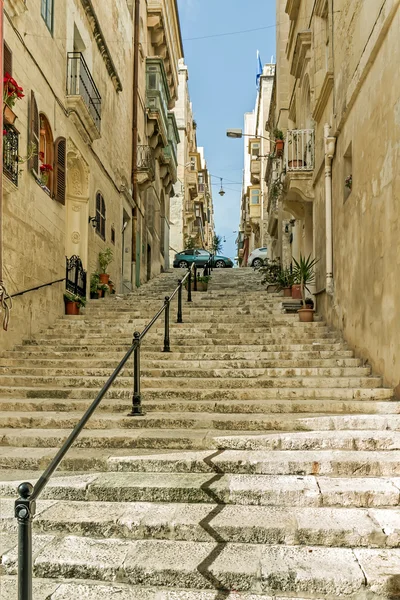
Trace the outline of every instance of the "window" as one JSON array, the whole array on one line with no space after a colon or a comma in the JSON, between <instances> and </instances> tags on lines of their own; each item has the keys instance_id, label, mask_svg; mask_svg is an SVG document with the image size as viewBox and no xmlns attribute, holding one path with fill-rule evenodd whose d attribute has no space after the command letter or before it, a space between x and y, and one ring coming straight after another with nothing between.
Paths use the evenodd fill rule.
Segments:
<instances>
[{"instance_id":1,"label":"window","mask_svg":"<svg viewBox=\"0 0 400 600\"><path fill-rule=\"evenodd\" d=\"M261 192L260 189L252 189L250 193L250 202L252 205L256 205L260 204L260 196Z\"/></svg>"},{"instance_id":2,"label":"window","mask_svg":"<svg viewBox=\"0 0 400 600\"><path fill-rule=\"evenodd\" d=\"M105 234L106 214L106 210L104 198L99 191L96 196L96 232L104 241L106 237Z\"/></svg>"},{"instance_id":3,"label":"window","mask_svg":"<svg viewBox=\"0 0 400 600\"><path fill-rule=\"evenodd\" d=\"M41 0L41 15L45 22L47 27L52 34L53 31L53 20L54 4L54 0Z\"/></svg>"},{"instance_id":4,"label":"window","mask_svg":"<svg viewBox=\"0 0 400 600\"><path fill-rule=\"evenodd\" d=\"M111 227L111 242L114 246L115 244L115 229L112 225Z\"/></svg>"}]
</instances>

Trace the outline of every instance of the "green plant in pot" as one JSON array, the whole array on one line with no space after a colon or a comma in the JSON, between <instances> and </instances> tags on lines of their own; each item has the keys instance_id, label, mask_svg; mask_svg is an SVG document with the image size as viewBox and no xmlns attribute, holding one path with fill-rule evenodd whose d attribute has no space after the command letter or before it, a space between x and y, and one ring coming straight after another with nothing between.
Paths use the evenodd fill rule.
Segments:
<instances>
[{"instance_id":1,"label":"green plant in pot","mask_svg":"<svg viewBox=\"0 0 400 600\"><path fill-rule=\"evenodd\" d=\"M64 292L65 312L66 315L80 315L80 306L85 306L86 302L86 298L82 297L71 292L67 290Z\"/></svg>"},{"instance_id":2,"label":"green plant in pot","mask_svg":"<svg viewBox=\"0 0 400 600\"><path fill-rule=\"evenodd\" d=\"M304 322L312 322L314 315L314 308L307 308L305 294L306 290L311 293L308 286L315 282L315 266L319 259L312 259L310 254L307 259L300 254L300 260L293 259L295 267L294 270L295 280L299 282L301 293L303 308L298 311L300 320Z\"/></svg>"},{"instance_id":3,"label":"green plant in pot","mask_svg":"<svg viewBox=\"0 0 400 600\"><path fill-rule=\"evenodd\" d=\"M99 297L98 290L99 285L100 281L100 276L98 272L97 271L93 273L92 274L90 280L90 298L92 299L96 299Z\"/></svg>"},{"instance_id":4,"label":"green plant in pot","mask_svg":"<svg viewBox=\"0 0 400 600\"><path fill-rule=\"evenodd\" d=\"M294 275L289 268L281 270L276 279L277 289L278 292L283 290L284 297L291 297L292 293L292 286L294 282Z\"/></svg>"},{"instance_id":5,"label":"green plant in pot","mask_svg":"<svg viewBox=\"0 0 400 600\"><path fill-rule=\"evenodd\" d=\"M100 283L104 284L108 284L110 275L106 272L109 265L113 260L113 250L108 246L105 250L99 253L100 275Z\"/></svg>"}]
</instances>

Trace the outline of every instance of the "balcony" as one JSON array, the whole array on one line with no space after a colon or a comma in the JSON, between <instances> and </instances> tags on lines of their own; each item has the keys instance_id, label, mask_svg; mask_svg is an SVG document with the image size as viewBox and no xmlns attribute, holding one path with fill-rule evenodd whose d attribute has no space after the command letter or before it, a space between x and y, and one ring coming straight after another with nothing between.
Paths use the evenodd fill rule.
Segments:
<instances>
[{"instance_id":1,"label":"balcony","mask_svg":"<svg viewBox=\"0 0 400 600\"><path fill-rule=\"evenodd\" d=\"M5 123L3 127L6 133L3 137L3 172L6 177L14 186L18 186L19 168L18 156L19 152L19 134L13 126ZM5 187L7 192L7 182L4 182Z\"/></svg>"},{"instance_id":2,"label":"balcony","mask_svg":"<svg viewBox=\"0 0 400 600\"><path fill-rule=\"evenodd\" d=\"M256 185L260 184L261 176L261 160L259 159L252 159L250 168L251 180L252 185Z\"/></svg>"},{"instance_id":3,"label":"balcony","mask_svg":"<svg viewBox=\"0 0 400 600\"><path fill-rule=\"evenodd\" d=\"M155 175L155 161L154 154L152 150L149 146L139 145L137 152L137 162L138 182L140 186L145 183L154 181Z\"/></svg>"},{"instance_id":4,"label":"balcony","mask_svg":"<svg viewBox=\"0 0 400 600\"><path fill-rule=\"evenodd\" d=\"M314 159L315 153L314 142L314 130L310 129L305 129L303 130L288 130L287 132L285 148L286 170L289 171L314 171Z\"/></svg>"},{"instance_id":5,"label":"balcony","mask_svg":"<svg viewBox=\"0 0 400 600\"><path fill-rule=\"evenodd\" d=\"M292 211L294 202L309 202L313 200L314 196L314 191L312 183L314 167L315 167L315 141L314 130L310 129L287 131L285 147L285 161L286 169L285 188L286 192L284 202L287 210Z\"/></svg>"},{"instance_id":6,"label":"balcony","mask_svg":"<svg viewBox=\"0 0 400 600\"><path fill-rule=\"evenodd\" d=\"M81 52L70 52L67 57L67 105L70 110L76 111L71 113L71 117L74 121L79 131L85 140L88 136L91 141L100 138L101 124L101 97L86 63Z\"/></svg>"},{"instance_id":7,"label":"balcony","mask_svg":"<svg viewBox=\"0 0 400 600\"><path fill-rule=\"evenodd\" d=\"M168 113L168 104L170 100L170 95L167 78L164 65L164 61L160 58L148 58L146 61L146 105L148 122L147 125L147 132L149 137L160 136L163 148L168 145L169 128Z\"/></svg>"}]
</instances>

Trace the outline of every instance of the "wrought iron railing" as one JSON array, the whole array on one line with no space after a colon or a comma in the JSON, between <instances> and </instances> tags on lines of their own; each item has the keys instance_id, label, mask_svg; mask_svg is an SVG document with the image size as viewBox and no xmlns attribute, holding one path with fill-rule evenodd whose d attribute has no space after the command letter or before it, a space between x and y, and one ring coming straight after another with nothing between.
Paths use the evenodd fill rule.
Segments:
<instances>
[{"instance_id":1,"label":"wrought iron railing","mask_svg":"<svg viewBox=\"0 0 400 600\"><path fill-rule=\"evenodd\" d=\"M101 120L101 97L92 76L81 52L69 52L67 58L67 95L73 96L76 95L81 96L85 103L98 131L100 132Z\"/></svg>"},{"instance_id":2,"label":"wrought iron railing","mask_svg":"<svg viewBox=\"0 0 400 600\"><path fill-rule=\"evenodd\" d=\"M139 172L147 172L151 180L155 179L154 178L155 172L155 159L153 151L149 146L141 145L138 146L137 161L137 168Z\"/></svg>"},{"instance_id":3,"label":"wrought iron railing","mask_svg":"<svg viewBox=\"0 0 400 600\"><path fill-rule=\"evenodd\" d=\"M3 148L3 170L5 175L11 180L14 185L18 186L19 170L19 134L13 126L5 123L4 125Z\"/></svg>"},{"instance_id":4,"label":"wrought iron railing","mask_svg":"<svg viewBox=\"0 0 400 600\"><path fill-rule=\"evenodd\" d=\"M302 130L288 130L286 135L285 148L286 165L287 171L312 171L314 168L314 156L315 152L314 143L314 129L304 129Z\"/></svg>"},{"instance_id":5,"label":"wrought iron railing","mask_svg":"<svg viewBox=\"0 0 400 600\"><path fill-rule=\"evenodd\" d=\"M82 262L79 256L74 255L70 258L66 257L66 289L72 293L78 295L82 297L86 297L87 275L86 271L83 268Z\"/></svg>"},{"instance_id":6,"label":"wrought iron railing","mask_svg":"<svg viewBox=\"0 0 400 600\"><path fill-rule=\"evenodd\" d=\"M143 331L134 333L132 344L114 371L52 460L34 486L30 483L25 482L20 484L18 488L19 497L15 502L15 514L18 524L18 600L32 600L32 569L33 565L32 552L32 522L36 509L36 502L47 485L50 479L71 447L75 442L130 358L134 354L134 363L132 409L128 416L135 417L143 416L140 380L140 359L141 345L145 337L160 317L164 314L165 318L164 327L164 341L163 352L170 352L170 308L173 299L178 295L177 320L178 324L183 322L183 288L187 281L187 301L192 302L192 279L195 268L194 262L184 277L178 281L178 285L172 294L164 299L163 305ZM206 274L212 265L212 255L205 268ZM197 273L194 279L194 290L197 285Z\"/></svg>"}]
</instances>

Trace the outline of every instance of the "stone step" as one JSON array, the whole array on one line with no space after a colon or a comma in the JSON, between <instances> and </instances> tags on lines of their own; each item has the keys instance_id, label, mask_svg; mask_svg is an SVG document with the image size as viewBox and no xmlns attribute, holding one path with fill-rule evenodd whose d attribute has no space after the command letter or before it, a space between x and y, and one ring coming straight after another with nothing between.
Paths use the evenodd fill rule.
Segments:
<instances>
[{"instance_id":1,"label":"stone step","mask_svg":"<svg viewBox=\"0 0 400 600\"><path fill-rule=\"evenodd\" d=\"M356 507L360 508L385 507L398 507L400 496L400 478L350 477L329 477L315 476L226 474L194 473L177 474L173 473L132 473L128 476L123 472L92 473L69 475L60 472L52 478L42 494L42 500L60 499L58 500L125 502L171 502L225 504L260 506L301 507ZM14 498L23 473L18 473L18 479L2 477L0 483L0 498ZM35 483L36 478L32 472L31 483Z\"/></svg>"},{"instance_id":2,"label":"stone step","mask_svg":"<svg viewBox=\"0 0 400 600\"><path fill-rule=\"evenodd\" d=\"M173 354L180 354L198 357L204 354L215 353L238 353L265 353L269 356L273 353L324 352L349 352L348 356L353 356L353 352L348 349L347 345L342 342L323 343L317 342L303 343L301 344L235 344L200 344L195 347L187 345L174 347L173 342L171 349ZM78 351L76 345L69 346L63 345L59 346L55 345L38 346L34 344L28 344L17 346L6 355L11 356L15 351L18 356L21 352L26 356L38 357L38 355L61 356L67 355L73 357L93 357L97 358L102 355L111 356L124 353L128 350L131 344L116 345L110 350L110 346L81 346ZM157 345L143 344L142 353L150 352L154 353L155 346L158 350L157 354L161 356L162 342L161 339Z\"/></svg>"},{"instance_id":3,"label":"stone step","mask_svg":"<svg viewBox=\"0 0 400 600\"><path fill-rule=\"evenodd\" d=\"M304 450L300 452L288 450L276 450L272 452L264 450L220 450L221 454L213 458L209 450L195 452L191 451L180 451L178 457L175 453L143 455L135 453L131 456L113 454L109 448L107 452L95 454L82 450L69 457L68 462L63 466L63 470L94 470L144 473L199 473L281 475L316 475L338 477L346 477L356 473L360 477L395 477L400 475L399 450L382 451ZM37 470L45 468L56 453L56 448L29 448L28 455L25 448L14 448L0 447L0 469L27 468Z\"/></svg>"},{"instance_id":4,"label":"stone step","mask_svg":"<svg viewBox=\"0 0 400 600\"><path fill-rule=\"evenodd\" d=\"M171 351L170 353L156 352L150 349L142 348L141 352L142 362L150 361L165 362L181 361L182 366L193 360L214 362L219 361L229 362L246 361L257 363L267 361L272 367L279 366L285 367L294 365L299 361L330 361L334 361L337 366L359 366L361 359L353 358L354 354L351 350L340 350L280 352L279 351L271 352L241 351L237 349L229 352L222 352L217 347L206 352L200 352L196 351L195 355L189 352L179 352ZM110 367L110 360L114 360L116 364L121 357L121 352L109 352L106 357L99 358L93 353L82 352L78 353L57 352L41 353L38 358L38 352L19 352L14 350L0 355L0 365L7 366L21 366L22 362L28 366L45 366L65 364L65 366L79 367L86 364L97 366ZM76 356L76 358L70 358L70 354ZM348 363L349 360L354 362Z\"/></svg>"},{"instance_id":5,"label":"stone step","mask_svg":"<svg viewBox=\"0 0 400 600\"><path fill-rule=\"evenodd\" d=\"M290 399L295 400L319 399L340 400L392 400L394 391L386 388L332 388L311 388L307 389L302 387L294 388L252 387L232 389L231 387L222 388L200 389L196 387L181 389L177 386L166 389L165 385L157 388L148 387L145 380L142 384L143 405L148 400L160 400L176 399L192 401L203 400L267 400L271 399L280 400ZM72 399L94 399L96 393L102 386L81 388L61 387L8 387L0 388L0 398L61 399L67 400ZM129 405L132 398L132 392L129 387L123 388L112 387L107 393L107 399L126 399Z\"/></svg>"},{"instance_id":6,"label":"stone step","mask_svg":"<svg viewBox=\"0 0 400 600\"><path fill-rule=\"evenodd\" d=\"M270 414L295 413L299 414L304 413L347 414L400 414L400 403L390 400L379 402L371 400L352 400L300 399L294 400L288 399L278 400L274 399L253 401L249 400L191 400L170 399L164 400L160 398L156 400L144 400L143 405L147 413L157 412L246 414L257 413ZM68 403L62 399L0 398L0 411L9 411L44 412L48 411L67 412L77 411L83 414L87 407L89 401L82 399L68 399ZM106 412L114 414L119 413L127 413L129 408L129 401L105 398L97 409L99 413Z\"/></svg>"},{"instance_id":7,"label":"stone step","mask_svg":"<svg viewBox=\"0 0 400 600\"><path fill-rule=\"evenodd\" d=\"M302 369L312 369L349 368L353 369L363 366L362 360L357 358L303 359L281 360L266 359L250 360L238 360L219 359L216 354L215 360L193 358L187 357L186 360L166 357L164 353L160 354L160 358L149 357L145 354L141 361L141 366L146 369L158 369L163 363L170 369L217 369L221 368L250 369L278 369L282 370L291 368ZM61 358L57 359L39 359L27 358L21 365L21 358L0 359L0 373L10 373L30 375L45 375L49 373L60 374L68 373L76 375L92 375L100 370L105 374L112 373L113 369L108 359L88 359L74 360ZM124 370L129 373L129 369Z\"/></svg>"},{"instance_id":8,"label":"stone step","mask_svg":"<svg viewBox=\"0 0 400 600\"><path fill-rule=\"evenodd\" d=\"M247 364L228 366L225 362L211 361L204 365L201 361L192 361L195 363L180 365L167 363L162 367L156 362L151 368L142 360L141 367L141 376L145 378L197 378L203 373L205 381L211 378L269 378L306 377L330 377L334 378L351 377L362 377L371 375L371 368L358 366L354 367L298 367L294 366L286 368L282 367L264 368L255 362L253 366ZM26 367L15 368L0 367L0 386L4 377L11 377L14 381L18 381L22 378L31 378L36 381L52 378L56 381L60 377L106 377L111 375L114 369L101 367L95 368L50 367L42 368L30 368ZM133 377L133 368L124 368L123 377Z\"/></svg>"},{"instance_id":9,"label":"stone step","mask_svg":"<svg viewBox=\"0 0 400 600\"><path fill-rule=\"evenodd\" d=\"M216 591L194 590L180 588L175 590L161 587L141 587L118 583L101 583L88 580L76 583L72 580L65 580L61 581L35 578L33 584L34 600L90 600L107 599L114 597L120 600L216 600ZM17 578L12 576L3 576L0 588L0 600L9 600L17 597ZM270 595L235 592L222 592L224 600L271 600ZM294 600L283 596L282 600ZM295 600L306 600L302 597Z\"/></svg>"},{"instance_id":10,"label":"stone step","mask_svg":"<svg viewBox=\"0 0 400 600\"><path fill-rule=\"evenodd\" d=\"M400 550L329 548L252 544L205 542L184 542L164 540L121 540L114 538L103 540L72 535L50 540L47 535L34 559L33 568L36 576L48 578L71 577L79 579L95 579L112 583L118 578L132 585L162 586L174 589L185 587L200 590L221 590L254 591L272 595L291 594L317 594L332 597L353 597L366 598L368 593L383 598L393 598L392 592L400 566ZM10 574L15 574L16 553L15 549L3 558L4 569Z\"/></svg>"},{"instance_id":11,"label":"stone step","mask_svg":"<svg viewBox=\"0 0 400 600\"><path fill-rule=\"evenodd\" d=\"M212 390L225 389L243 389L247 390L256 389L306 388L310 390L318 388L346 389L353 388L372 389L381 387L382 381L380 377L364 376L338 376L334 378L327 376L268 376L268 374L258 373L256 369L253 377L249 377L249 373L234 377L235 370L226 372L217 371L203 373L208 377L199 377L199 371L194 371L191 378L184 371L176 376L172 371L168 377L164 372L160 372L158 377L148 372L147 377L143 374L141 378L141 388L164 389L168 386L179 390L191 388ZM8 396L18 390L27 390L31 388L38 390L51 388L56 389L102 388L108 377L50 376L17 376L2 374L0 378L0 397ZM132 388L132 377L120 375L116 385L118 389Z\"/></svg>"},{"instance_id":12,"label":"stone step","mask_svg":"<svg viewBox=\"0 0 400 600\"><path fill-rule=\"evenodd\" d=\"M228 543L237 543L301 545L351 547L398 547L400 543L400 509L327 508L243 506L177 503L166 504L150 503L70 502L45 500L38 502L33 528L35 533L72 535L101 538L118 538L125 540L153 539L182 541L213 542L217 536ZM17 525L14 514L14 500L4 498L1 503L0 531L16 534ZM203 523L213 512L212 531Z\"/></svg>"}]
</instances>

